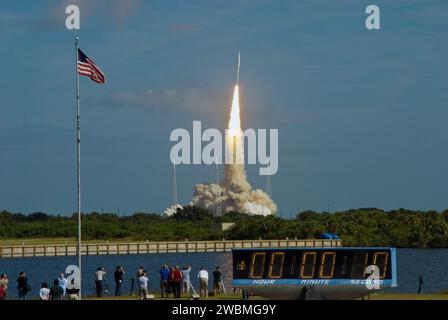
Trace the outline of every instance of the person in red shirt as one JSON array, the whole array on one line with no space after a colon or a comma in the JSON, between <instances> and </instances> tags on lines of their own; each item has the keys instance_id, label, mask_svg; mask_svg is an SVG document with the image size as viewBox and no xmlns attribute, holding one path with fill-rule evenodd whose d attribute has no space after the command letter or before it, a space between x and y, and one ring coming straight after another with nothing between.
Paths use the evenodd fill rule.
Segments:
<instances>
[{"instance_id":1,"label":"person in red shirt","mask_svg":"<svg viewBox=\"0 0 448 320\"><path fill-rule=\"evenodd\" d=\"M180 298L181 296L182 277L182 274L180 270L179 266L176 266L173 272L173 281L174 297L176 298Z\"/></svg>"},{"instance_id":2,"label":"person in red shirt","mask_svg":"<svg viewBox=\"0 0 448 320\"><path fill-rule=\"evenodd\" d=\"M175 293L174 289L175 285L174 280L174 268L171 266L169 266L168 285L168 292L169 294L173 294L175 297Z\"/></svg>"},{"instance_id":3,"label":"person in red shirt","mask_svg":"<svg viewBox=\"0 0 448 320\"><path fill-rule=\"evenodd\" d=\"M6 290L3 284L1 284L0 287L0 300L5 300L6 298Z\"/></svg>"}]
</instances>

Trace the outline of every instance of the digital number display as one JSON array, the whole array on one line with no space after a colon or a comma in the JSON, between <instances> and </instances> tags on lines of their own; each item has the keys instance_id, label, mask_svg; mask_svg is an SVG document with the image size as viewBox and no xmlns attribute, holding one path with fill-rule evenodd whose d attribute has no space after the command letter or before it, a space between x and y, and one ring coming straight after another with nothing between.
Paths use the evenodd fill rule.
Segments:
<instances>
[{"instance_id":1,"label":"digital number display","mask_svg":"<svg viewBox=\"0 0 448 320\"><path fill-rule=\"evenodd\" d=\"M262 278L264 269L265 259L265 255L266 255L263 251L263 253L256 252L258 253L253 253L251 262L250 273L250 278Z\"/></svg>"},{"instance_id":2,"label":"digital number display","mask_svg":"<svg viewBox=\"0 0 448 320\"><path fill-rule=\"evenodd\" d=\"M268 276L270 278L281 278L283 267L283 265L285 254L284 252L275 252L271 254Z\"/></svg>"},{"instance_id":3,"label":"digital number display","mask_svg":"<svg viewBox=\"0 0 448 320\"><path fill-rule=\"evenodd\" d=\"M334 269L336 257L336 253L334 252L323 252L321 258L321 263L319 271L319 277L322 278L332 278L333 276Z\"/></svg>"},{"instance_id":4,"label":"digital number display","mask_svg":"<svg viewBox=\"0 0 448 320\"><path fill-rule=\"evenodd\" d=\"M379 268L380 274L380 278L382 278L382 279L386 277L387 266L388 260L388 253L386 252L378 252L374 254L373 261L373 265L375 265Z\"/></svg>"},{"instance_id":5,"label":"digital number display","mask_svg":"<svg viewBox=\"0 0 448 320\"><path fill-rule=\"evenodd\" d=\"M300 277L303 278L313 278L314 274L316 258L317 255L316 252L304 252L302 256L302 261L300 271Z\"/></svg>"}]
</instances>

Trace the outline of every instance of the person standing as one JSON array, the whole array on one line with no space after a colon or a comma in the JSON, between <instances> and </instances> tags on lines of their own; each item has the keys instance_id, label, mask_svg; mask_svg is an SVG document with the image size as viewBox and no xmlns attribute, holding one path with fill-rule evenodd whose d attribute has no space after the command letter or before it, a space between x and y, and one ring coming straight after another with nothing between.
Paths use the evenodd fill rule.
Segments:
<instances>
[{"instance_id":1,"label":"person standing","mask_svg":"<svg viewBox=\"0 0 448 320\"><path fill-rule=\"evenodd\" d=\"M0 300L6 300L6 291L5 287L3 283L1 283L0 286Z\"/></svg>"},{"instance_id":2,"label":"person standing","mask_svg":"<svg viewBox=\"0 0 448 320\"><path fill-rule=\"evenodd\" d=\"M26 273L22 271L23 272L20 272L18 279L17 277L17 281L18 287L17 285L18 293L18 299L21 300L26 300L27 293L31 290L30 286L28 283L28 278L26 277Z\"/></svg>"},{"instance_id":3,"label":"person standing","mask_svg":"<svg viewBox=\"0 0 448 320\"><path fill-rule=\"evenodd\" d=\"M188 265L185 265L182 271L182 276L183 282L182 291L183 293L188 295L190 292L190 278L191 266L187 264Z\"/></svg>"},{"instance_id":4,"label":"person standing","mask_svg":"<svg viewBox=\"0 0 448 320\"><path fill-rule=\"evenodd\" d=\"M50 290L48 288L48 284L45 282L44 282L39 292L40 300L50 300ZM59 282L58 283L59 285Z\"/></svg>"},{"instance_id":5,"label":"person standing","mask_svg":"<svg viewBox=\"0 0 448 320\"><path fill-rule=\"evenodd\" d=\"M203 299L204 297L207 298L208 296L208 280L209 276L208 275L208 271L203 267L202 267L198 274L198 278L200 283L200 295Z\"/></svg>"},{"instance_id":6,"label":"person standing","mask_svg":"<svg viewBox=\"0 0 448 320\"><path fill-rule=\"evenodd\" d=\"M138 280L138 278L142 276L144 272L144 268L142 265L137 271L136 276L137 282Z\"/></svg>"},{"instance_id":7,"label":"person standing","mask_svg":"<svg viewBox=\"0 0 448 320\"><path fill-rule=\"evenodd\" d=\"M71 281L71 286L66 288L66 294L68 294L68 299L71 300L79 300L79 289L75 288L75 280L73 277Z\"/></svg>"},{"instance_id":8,"label":"person standing","mask_svg":"<svg viewBox=\"0 0 448 320\"><path fill-rule=\"evenodd\" d=\"M8 285L9 281L7 275L8 274L3 274L1 275L0 276L0 286L3 286L4 293L4 297L3 300L6 300L8 295Z\"/></svg>"},{"instance_id":9,"label":"person standing","mask_svg":"<svg viewBox=\"0 0 448 320\"><path fill-rule=\"evenodd\" d=\"M147 272L143 271L143 272L139 278L138 279L139 291L140 299L142 300L146 300L148 295L148 287L149 279L147 275Z\"/></svg>"},{"instance_id":10,"label":"person standing","mask_svg":"<svg viewBox=\"0 0 448 320\"><path fill-rule=\"evenodd\" d=\"M170 273L168 268L167 265L163 265L160 270L159 272L160 276L160 284L161 296L162 298L167 297L168 297L168 285L169 273Z\"/></svg>"},{"instance_id":11,"label":"person standing","mask_svg":"<svg viewBox=\"0 0 448 320\"><path fill-rule=\"evenodd\" d=\"M136 273L135 280L135 281L137 288L136 290L138 294L139 289L138 284L138 279L142 276L144 271L144 267L142 266L140 266Z\"/></svg>"},{"instance_id":12,"label":"person standing","mask_svg":"<svg viewBox=\"0 0 448 320\"><path fill-rule=\"evenodd\" d=\"M214 295L216 295L221 294L222 288L222 274L218 265L215 270L214 272L213 270L213 289Z\"/></svg>"},{"instance_id":13,"label":"person standing","mask_svg":"<svg viewBox=\"0 0 448 320\"><path fill-rule=\"evenodd\" d=\"M53 283L53 287L50 290L49 296L50 300L62 300L63 298L63 290L61 286L59 284L59 280L57 279L55 279Z\"/></svg>"},{"instance_id":14,"label":"person standing","mask_svg":"<svg viewBox=\"0 0 448 320\"><path fill-rule=\"evenodd\" d=\"M116 286L115 292L115 296L121 296L121 288L123 280L124 270L122 266L117 266L117 267L114 273L115 284Z\"/></svg>"},{"instance_id":15,"label":"person standing","mask_svg":"<svg viewBox=\"0 0 448 320\"><path fill-rule=\"evenodd\" d=\"M173 281L174 297L176 298L180 298L181 296L182 277L182 274L179 268L179 266L177 266L174 268L173 275Z\"/></svg>"},{"instance_id":16,"label":"person standing","mask_svg":"<svg viewBox=\"0 0 448 320\"><path fill-rule=\"evenodd\" d=\"M419 284L418 289L418 294L421 294L422 289L424 289L424 282L423 277L421 274L418 279Z\"/></svg>"},{"instance_id":17,"label":"person standing","mask_svg":"<svg viewBox=\"0 0 448 320\"><path fill-rule=\"evenodd\" d=\"M168 293L170 294L172 293L175 298L174 279L174 268L171 266L169 266L169 270L168 285Z\"/></svg>"},{"instance_id":18,"label":"person standing","mask_svg":"<svg viewBox=\"0 0 448 320\"><path fill-rule=\"evenodd\" d=\"M61 272L59 277L56 279L58 279L58 283L61 288L63 292L63 296L65 296L66 292L67 284L67 279L65 278L65 274L62 272Z\"/></svg>"},{"instance_id":19,"label":"person standing","mask_svg":"<svg viewBox=\"0 0 448 320\"><path fill-rule=\"evenodd\" d=\"M97 297L102 297L104 288L104 278L106 274L106 273L103 267L99 267L96 272L95 274L95 278L96 292Z\"/></svg>"}]
</instances>

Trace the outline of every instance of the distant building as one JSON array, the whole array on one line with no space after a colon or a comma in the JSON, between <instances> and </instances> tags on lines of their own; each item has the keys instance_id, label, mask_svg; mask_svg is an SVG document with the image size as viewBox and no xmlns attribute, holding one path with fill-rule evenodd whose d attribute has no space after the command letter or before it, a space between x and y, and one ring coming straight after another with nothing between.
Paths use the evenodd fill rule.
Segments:
<instances>
[{"instance_id":1,"label":"distant building","mask_svg":"<svg viewBox=\"0 0 448 320\"><path fill-rule=\"evenodd\" d=\"M232 228L235 224L236 223L222 223L222 231L226 231Z\"/></svg>"}]
</instances>

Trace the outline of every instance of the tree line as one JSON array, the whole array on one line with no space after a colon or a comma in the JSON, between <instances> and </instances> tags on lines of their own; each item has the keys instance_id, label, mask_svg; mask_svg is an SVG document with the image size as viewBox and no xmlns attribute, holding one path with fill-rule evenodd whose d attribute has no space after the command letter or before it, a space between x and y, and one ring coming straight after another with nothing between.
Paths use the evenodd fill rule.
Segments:
<instances>
[{"instance_id":1,"label":"tree line","mask_svg":"<svg viewBox=\"0 0 448 320\"><path fill-rule=\"evenodd\" d=\"M212 213L199 207L187 206L177 211L172 217L166 217L152 213L136 213L126 217L111 213L87 213L82 215L82 236L84 240L182 241L187 240L216 240L225 239L230 240L273 239L308 239L317 238L323 233L336 233L343 241L344 245L359 246L385 246L426 248L431 247L448 247L448 210L442 212L432 211L416 211L404 209L386 211L375 208L354 209L335 213L323 213L308 211L298 213L294 219L284 219L277 216L251 216L235 212L231 212L219 217L214 217ZM77 215L67 216L56 216L38 212L27 215L2 211L0 215L0 239L41 238L54 238L77 237ZM221 226L224 222L234 223L233 227L223 232Z\"/></svg>"}]
</instances>

